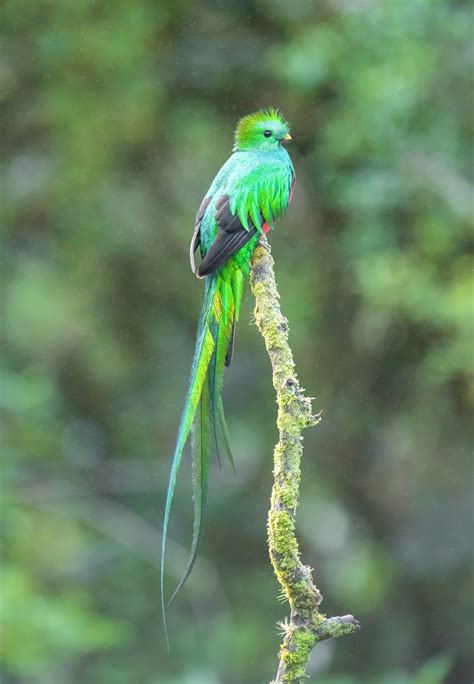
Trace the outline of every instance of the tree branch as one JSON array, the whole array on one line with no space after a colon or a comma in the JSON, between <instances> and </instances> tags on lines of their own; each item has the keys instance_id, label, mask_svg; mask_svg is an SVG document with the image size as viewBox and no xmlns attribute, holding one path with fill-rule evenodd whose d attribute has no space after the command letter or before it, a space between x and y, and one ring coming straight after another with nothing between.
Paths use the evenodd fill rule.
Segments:
<instances>
[{"instance_id":1,"label":"tree branch","mask_svg":"<svg viewBox=\"0 0 474 684\"><path fill-rule=\"evenodd\" d=\"M291 611L290 621L282 624L284 638L279 653L280 661L275 684L286 682L297 684L303 682L310 653L318 641L331 637L336 637L355 632L359 625L352 615L327 619L318 609L323 597L313 582L310 568L302 564L295 532L295 516L299 498L300 464L303 449L301 432L306 428L319 423L319 415L313 415L311 399L305 396L296 375L292 351L288 342L288 321L281 313L269 245L266 239L261 239L255 250L252 261L251 286L256 301L255 310L256 324L262 335L271 361L278 408L277 424L279 432L279 441L274 450L274 480L268 522L269 551L272 564L283 591L289 602Z\"/></svg>"}]
</instances>

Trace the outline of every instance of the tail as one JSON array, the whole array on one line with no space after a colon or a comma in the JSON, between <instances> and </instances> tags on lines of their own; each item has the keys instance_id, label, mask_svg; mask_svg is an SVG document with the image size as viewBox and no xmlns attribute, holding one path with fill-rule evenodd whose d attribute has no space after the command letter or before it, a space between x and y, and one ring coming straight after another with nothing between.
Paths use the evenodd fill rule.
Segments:
<instances>
[{"instance_id":1,"label":"tail","mask_svg":"<svg viewBox=\"0 0 474 684\"><path fill-rule=\"evenodd\" d=\"M222 449L233 465L221 396L224 368L230 362L229 357L233 345L234 323L239 314L243 280L242 273L238 269L233 276L231 284L216 273L206 278L204 303L201 313L188 391L179 429L170 475L164 514L160 576L162 614L167 644L169 648L164 599L164 572L166 545L170 513L177 477L185 446L192 428L193 491L194 509L193 537L188 562L182 578L172 596L170 602L183 586L194 565L203 528L203 517L207 493L209 454L213 440L219 457Z\"/></svg>"}]
</instances>

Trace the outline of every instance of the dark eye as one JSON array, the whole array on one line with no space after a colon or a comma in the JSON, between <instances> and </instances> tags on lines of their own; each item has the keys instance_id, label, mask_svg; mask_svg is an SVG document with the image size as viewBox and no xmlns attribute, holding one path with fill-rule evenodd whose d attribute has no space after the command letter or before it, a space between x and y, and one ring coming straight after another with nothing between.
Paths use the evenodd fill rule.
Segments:
<instances>
[{"instance_id":1,"label":"dark eye","mask_svg":"<svg viewBox=\"0 0 474 684\"><path fill-rule=\"evenodd\" d=\"M264 136L268 138L269 137L273 134L272 133L270 130L265 130L263 134L264 134Z\"/></svg>"}]
</instances>

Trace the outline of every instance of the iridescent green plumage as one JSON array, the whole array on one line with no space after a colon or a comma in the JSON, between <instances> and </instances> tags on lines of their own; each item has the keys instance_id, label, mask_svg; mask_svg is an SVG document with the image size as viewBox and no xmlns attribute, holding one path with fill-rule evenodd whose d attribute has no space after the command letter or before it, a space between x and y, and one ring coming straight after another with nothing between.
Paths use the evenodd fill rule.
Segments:
<instances>
[{"instance_id":1,"label":"iridescent green plumage","mask_svg":"<svg viewBox=\"0 0 474 684\"><path fill-rule=\"evenodd\" d=\"M247 116L240 120L236 128L234 152L216 176L198 212L191 247L191 267L198 277L206 278L204 303L200 319L187 397L181 420L172 464L165 508L162 542L161 579L162 612L166 630L164 596L164 564L170 511L184 448L192 428L194 523L190 556L182 579L173 594L172 599L185 582L194 564L203 527L203 520L207 491L209 453L214 442L218 456L223 453L232 461L221 396L224 370L232 355L235 324L239 317L243 286L250 270L250 261L259 236L274 226L275 220L283 216L290 200L294 182L294 169L288 154L282 146L282 141L290 139L288 126L278 110L268 109ZM197 269L194 262L194 253L199 246L202 260Z\"/></svg>"}]
</instances>

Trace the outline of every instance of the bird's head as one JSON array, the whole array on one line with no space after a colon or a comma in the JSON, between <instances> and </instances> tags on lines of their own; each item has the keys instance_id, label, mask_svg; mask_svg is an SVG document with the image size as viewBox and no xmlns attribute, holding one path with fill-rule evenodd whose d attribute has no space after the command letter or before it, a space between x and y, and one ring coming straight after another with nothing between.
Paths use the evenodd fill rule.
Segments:
<instances>
[{"instance_id":1,"label":"bird's head","mask_svg":"<svg viewBox=\"0 0 474 684\"><path fill-rule=\"evenodd\" d=\"M243 117L239 121L236 128L235 135L234 151L259 150L274 150L279 148L282 142L291 140L288 124L279 110L270 107L269 109L261 110Z\"/></svg>"}]
</instances>

